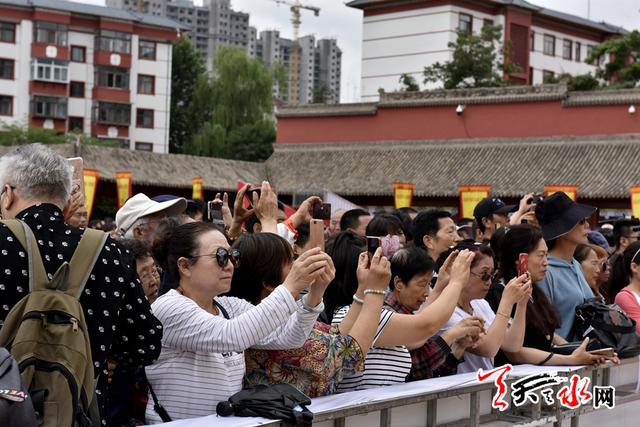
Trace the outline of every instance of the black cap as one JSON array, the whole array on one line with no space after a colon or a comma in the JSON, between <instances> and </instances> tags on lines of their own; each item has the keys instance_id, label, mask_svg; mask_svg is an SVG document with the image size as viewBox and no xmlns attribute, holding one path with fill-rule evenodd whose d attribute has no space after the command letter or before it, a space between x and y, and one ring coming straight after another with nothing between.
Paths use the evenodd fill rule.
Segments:
<instances>
[{"instance_id":1,"label":"black cap","mask_svg":"<svg viewBox=\"0 0 640 427\"><path fill-rule=\"evenodd\" d=\"M505 214L516 211L518 206L514 205L506 205L500 198L496 197L488 197L483 199L478 203L474 209L474 216L477 222L481 223L483 218L491 217L494 214Z\"/></svg>"},{"instance_id":2,"label":"black cap","mask_svg":"<svg viewBox=\"0 0 640 427\"><path fill-rule=\"evenodd\" d=\"M557 192L550 196L543 199L537 204L535 212L545 240L549 241L557 238L571 231L580 221L593 215L597 209L596 207L580 204L573 201L563 192Z\"/></svg>"}]
</instances>

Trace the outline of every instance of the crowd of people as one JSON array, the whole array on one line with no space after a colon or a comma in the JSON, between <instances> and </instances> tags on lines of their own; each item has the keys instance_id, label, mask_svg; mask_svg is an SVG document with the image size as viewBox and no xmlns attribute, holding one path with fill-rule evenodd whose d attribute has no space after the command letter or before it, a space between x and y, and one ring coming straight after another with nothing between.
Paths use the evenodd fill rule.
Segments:
<instances>
[{"instance_id":1,"label":"crowd of people","mask_svg":"<svg viewBox=\"0 0 640 427\"><path fill-rule=\"evenodd\" d=\"M307 198L288 219L269 182L263 182L257 192L242 187L231 206L227 194L217 195L213 203L219 208L221 219L203 220L203 203L172 196L133 195L118 211L114 221L90 221L72 183L69 162L43 145L25 145L0 158L0 209L3 219L21 219L32 231L49 280L73 256L86 226L109 232L79 296L90 341L96 399L103 426L127 426L212 415L218 403L244 388L260 384L290 383L310 397L327 395L492 368L504 364L579 365L604 363L607 357L587 350L588 338L569 354L555 354L553 347L571 341L576 306L593 297L616 304L640 324L640 221L628 218L596 231L589 228L597 209L574 202L562 192L544 198L527 193L516 207L490 196L476 206L473 220L455 222L450 211L406 208L374 214L364 209L335 210L325 222L324 245L310 238L314 207L323 201L317 197ZM0 226L0 321L33 289L29 275L31 264L19 239L4 222ZM38 415L50 418L45 406ZM529 258L524 267L522 253ZM369 241L379 242L372 250Z\"/></svg>"}]
</instances>

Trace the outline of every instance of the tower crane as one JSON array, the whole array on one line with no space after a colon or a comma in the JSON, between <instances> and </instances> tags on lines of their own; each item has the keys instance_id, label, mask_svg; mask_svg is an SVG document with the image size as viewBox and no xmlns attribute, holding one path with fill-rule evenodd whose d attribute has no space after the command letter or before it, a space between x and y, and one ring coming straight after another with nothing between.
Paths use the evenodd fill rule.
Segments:
<instances>
[{"instance_id":1,"label":"tower crane","mask_svg":"<svg viewBox=\"0 0 640 427\"><path fill-rule=\"evenodd\" d=\"M299 54L299 30L301 22L301 10L304 9L314 12L314 16L319 16L320 8L301 4L299 0L272 0L278 4L284 4L289 6L292 13L291 23L293 24L293 39L290 63L289 90L289 105L294 106L297 104L298 92Z\"/></svg>"}]
</instances>

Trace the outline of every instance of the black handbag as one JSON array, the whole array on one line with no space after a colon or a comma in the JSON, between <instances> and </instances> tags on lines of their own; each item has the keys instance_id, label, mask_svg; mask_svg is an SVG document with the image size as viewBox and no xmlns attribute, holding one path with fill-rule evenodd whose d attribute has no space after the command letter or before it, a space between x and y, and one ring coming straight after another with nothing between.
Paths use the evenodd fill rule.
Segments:
<instances>
[{"instance_id":1,"label":"black handbag","mask_svg":"<svg viewBox=\"0 0 640 427\"><path fill-rule=\"evenodd\" d=\"M218 403L216 411L219 416L228 416L233 415L245 417L263 417L271 419L279 419L287 421L299 427L307 427L312 425L313 413L305 407L311 403L310 398L291 385L286 383L272 385L258 385L254 387L242 390L230 397L228 401Z\"/></svg>"},{"instance_id":2,"label":"black handbag","mask_svg":"<svg viewBox=\"0 0 640 427\"><path fill-rule=\"evenodd\" d=\"M636 332L636 322L627 316L621 308L614 304L607 305L599 298L592 298L577 306L576 313L570 336L572 341L580 341L587 337L595 344L589 346L589 350L605 348L613 348L620 358L627 358L637 356L640 352L640 337Z\"/></svg>"}]
</instances>

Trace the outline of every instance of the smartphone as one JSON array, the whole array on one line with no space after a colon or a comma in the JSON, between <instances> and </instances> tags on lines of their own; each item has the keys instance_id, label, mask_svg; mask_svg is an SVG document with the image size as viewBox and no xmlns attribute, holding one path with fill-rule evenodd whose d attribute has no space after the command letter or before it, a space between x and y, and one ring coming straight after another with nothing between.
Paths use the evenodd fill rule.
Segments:
<instances>
[{"instance_id":1,"label":"smartphone","mask_svg":"<svg viewBox=\"0 0 640 427\"><path fill-rule=\"evenodd\" d=\"M261 185L251 185L247 190L245 194L248 199L252 207L253 205L253 193L257 194L257 198L259 199L261 194Z\"/></svg>"},{"instance_id":2,"label":"smartphone","mask_svg":"<svg viewBox=\"0 0 640 427\"><path fill-rule=\"evenodd\" d=\"M77 186L80 190L82 195L84 195L84 185L83 158L79 157L75 157L73 158L68 158L67 160L73 168L72 181L72 188Z\"/></svg>"},{"instance_id":3,"label":"smartphone","mask_svg":"<svg viewBox=\"0 0 640 427\"><path fill-rule=\"evenodd\" d=\"M217 203L213 201L209 201L207 204L207 213L206 220L210 222L219 221L223 221L222 210L222 203Z\"/></svg>"},{"instance_id":4,"label":"smartphone","mask_svg":"<svg viewBox=\"0 0 640 427\"><path fill-rule=\"evenodd\" d=\"M324 251L325 248L324 224L323 220L317 219L311 219L309 226L310 230L309 241L312 248L317 247Z\"/></svg>"},{"instance_id":5,"label":"smartphone","mask_svg":"<svg viewBox=\"0 0 640 427\"><path fill-rule=\"evenodd\" d=\"M528 272L528 262L529 254L527 253L520 253L518 258L519 262L518 271L518 276L524 275L524 274Z\"/></svg>"},{"instance_id":6,"label":"smartphone","mask_svg":"<svg viewBox=\"0 0 640 427\"><path fill-rule=\"evenodd\" d=\"M327 203L318 203L313 205L313 210L312 215L313 219L330 220L331 216L331 204Z\"/></svg>"},{"instance_id":7,"label":"smartphone","mask_svg":"<svg viewBox=\"0 0 640 427\"><path fill-rule=\"evenodd\" d=\"M605 348L594 350L589 351L589 353L593 355L597 355L605 357L614 357L615 353L614 349L609 347L610 348Z\"/></svg>"},{"instance_id":8,"label":"smartphone","mask_svg":"<svg viewBox=\"0 0 640 427\"><path fill-rule=\"evenodd\" d=\"M381 241L380 237L374 236L366 236L367 242L367 252L371 254L372 255L376 252L377 248L381 246Z\"/></svg>"}]
</instances>

